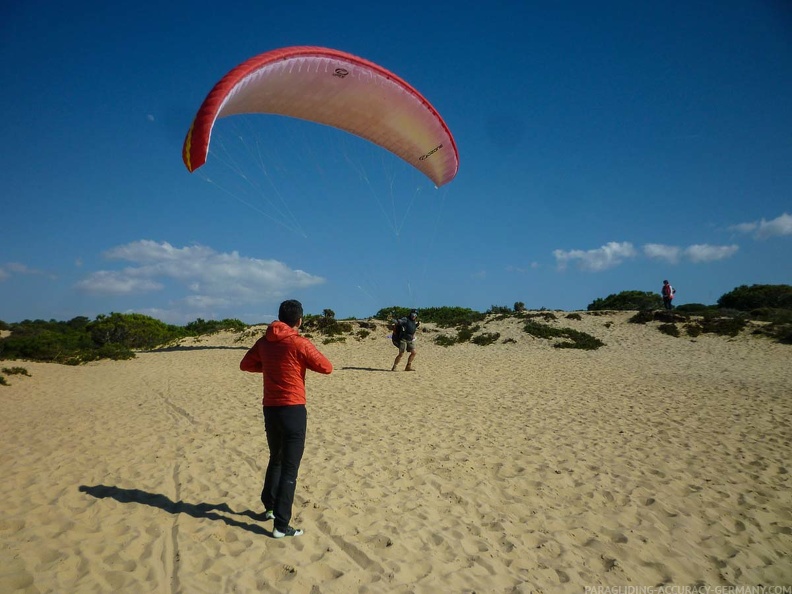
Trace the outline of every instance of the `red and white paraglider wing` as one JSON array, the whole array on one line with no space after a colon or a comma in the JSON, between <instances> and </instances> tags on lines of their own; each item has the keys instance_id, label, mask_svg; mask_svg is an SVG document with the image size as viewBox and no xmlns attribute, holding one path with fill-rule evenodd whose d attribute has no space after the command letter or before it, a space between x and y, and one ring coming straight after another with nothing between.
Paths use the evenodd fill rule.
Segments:
<instances>
[{"instance_id":1,"label":"red and white paraglider wing","mask_svg":"<svg viewBox=\"0 0 792 594\"><path fill-rule=\"evenodd\" d=\"M230 71L211 91L200 108L186 137L183 149L183 159L189 171L194 171L206 162L212 129L217 118L238 114L260 113L284 115L332 126L368 140L390 151L422 172L439 187L451 181L457 173L459 162L456 144L446 124L429 102L405 81L374 63L340 51L315 47L291 47L268 52L252 58Z\"/></svg>"}]
</instances>

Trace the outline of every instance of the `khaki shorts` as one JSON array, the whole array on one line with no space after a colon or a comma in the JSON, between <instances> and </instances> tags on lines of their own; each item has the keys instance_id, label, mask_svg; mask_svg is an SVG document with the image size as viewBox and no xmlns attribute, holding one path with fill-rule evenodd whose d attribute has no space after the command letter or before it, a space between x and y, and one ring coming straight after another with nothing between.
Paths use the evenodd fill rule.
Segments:
<instances>
[{"instance_id":1,"label":"khaki shorts","mask_svg":"<svg viewBox=\"0 0 792 594\"><path fill-rule=\"evenodd\" d=\"M401 353L405 351L410 352L414 352L415 348L414 340L409 340L401 339L399 342L399 352Z\"/></svg>"}]
</instances>

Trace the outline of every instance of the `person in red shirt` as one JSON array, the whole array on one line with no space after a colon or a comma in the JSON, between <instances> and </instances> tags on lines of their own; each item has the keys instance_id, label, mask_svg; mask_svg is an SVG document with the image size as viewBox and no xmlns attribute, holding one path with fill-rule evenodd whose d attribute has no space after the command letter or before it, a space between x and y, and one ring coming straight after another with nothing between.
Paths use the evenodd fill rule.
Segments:
<instances>
[{"instance_id":1,"label":"person in red shirt","mask_svg":"<svg viewBox=\"0 0 792 594\"><path fill-rule=\"evenodd\" d=\"M305 380L306 369L325 374L331 374L333 367L329 360L306 338L300 336L298 330L302 323L303 313L302 304L296 300L287 300L280 304L278 319L269 325L264 337L260 338L247 352L240 363L240 370L263 374L263 412L266 434L270 455L261 496L265 509L264 519L274 519L273 537L300 536L304 531L290 526L293 503L300 463L304 451L307 423Z\"/></svg>"},{"instance_id":2,"label":"person in red shirt","mask_svg":"<svg viewBox=\"0 0 792 594\"><path fill-rule=\"evenodd\" d=\"M670 284L668 280L664 280L663 285L661 290L661 294L665 309L670 311L673 307L672 302L676 291Z\"/></svg>"}]
</instances>

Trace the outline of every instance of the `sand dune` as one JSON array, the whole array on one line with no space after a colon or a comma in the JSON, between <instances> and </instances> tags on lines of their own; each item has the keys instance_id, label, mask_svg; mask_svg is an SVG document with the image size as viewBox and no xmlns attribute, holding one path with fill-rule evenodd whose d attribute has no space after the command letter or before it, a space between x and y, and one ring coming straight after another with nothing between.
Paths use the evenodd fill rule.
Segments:
<instances>
[{"instance_id":1,"label":"sand dune","mask_svg":"<svg viewBox=\"0 0 792 594\"><path fill-rule=\"evenodd\" d=\"M317 593L380 592L581 592L585 586L730 585L792 585L792 347L745 334L733 339L709 335L691 339L665 336L653 325L628 324L628 312L594 316L581 311L582 319L554 322L598 336L607 346L595 351L557 349L522 332L517 321L491 322L485 329L517 342L480 347L469 343L446 348L432 344L433 332L422 333L416 373L388 372L395 353L383 325L368 338L318 346L337 367L333 375L308 377L309 433L292 522L306 530L298 539L271 539L271 523L257 520L266 446L260 408L261 377L238 371L238 362L257 336L221 334L183 342L179 348L140 353L135 360L98 362L78 367L19 362L32 376L12 376L0 390L0 502L0 592L272 592Z\"/></svg>"}]
</instances>

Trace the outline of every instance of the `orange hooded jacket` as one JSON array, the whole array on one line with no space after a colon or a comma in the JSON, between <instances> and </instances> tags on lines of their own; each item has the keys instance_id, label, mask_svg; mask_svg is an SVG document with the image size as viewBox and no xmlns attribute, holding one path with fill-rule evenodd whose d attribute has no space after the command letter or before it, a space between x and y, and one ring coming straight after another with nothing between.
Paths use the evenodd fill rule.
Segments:
<instances>
[{"instance_id":1,"label":"orange hooded jacket","mask_svg":"<svg viewBox=\"0 0 792 594\"><path fill-rule=\"evenodd\" d=\"M263 406L306 405L305 381L306 368L323 374L331 374L333 367L329 360L307 339L300 336L297 330L280 321L276 321L268 326L265 336L259 339L243 358L239 365L242 371L263 373Z\"/></svg>"}]
</instances>

